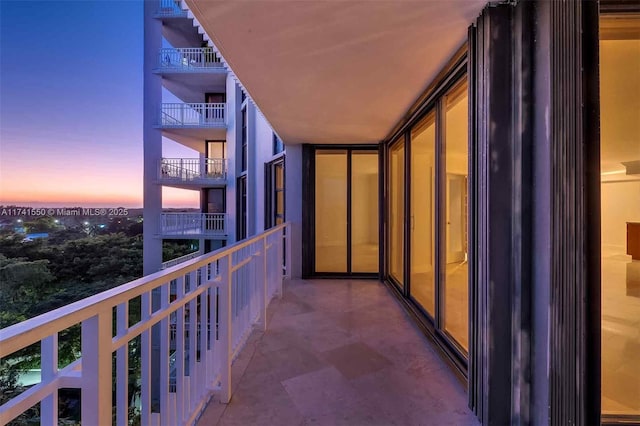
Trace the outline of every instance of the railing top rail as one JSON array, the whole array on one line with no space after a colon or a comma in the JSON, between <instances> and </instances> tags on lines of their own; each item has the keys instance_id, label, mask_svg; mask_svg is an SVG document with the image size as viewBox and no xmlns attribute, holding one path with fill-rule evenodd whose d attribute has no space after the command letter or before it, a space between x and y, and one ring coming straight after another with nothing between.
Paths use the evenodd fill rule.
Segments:
<instances>
[{"instance_id":1,"label":"railing top rail","mask_svg":"<svg viewBox=\"0 0 640 426\"><path fill-rule=\"evenodd\" d=\"M167 158L165 157L160 160L161 162L164 161L200 161L200 158ZM224 158L204 158L204 161L225 161L228 159Z\"/></svg>"},{"instance_id":2,"label":"railing top rail","mask_svg":"<svg viewBox=\"0 0 640 426\"><path fill-rule=\"evenodd\" d=\"M179 103L162 103L162 107L169 106L208 106L223 107L227 104L223 103L185 103L181 102Z\"/></svg>"},{"instance_id":3,"label":"railing top rail","mask_svg":"<svg viewBox=\"0 0 640 426\"><path fill-rule=\"evenodd\" d=\"M181 215L202 216L223 216L227 214L225 213L209 213L189 212L164 212L160 214L163 215Z\"/></svg>"},{"instance_id":4,"label":"railing top rail","mask_svg":"<svg viewBox=\"0 0 640 426\"><path fill-rule=\"evenodd\" d=\"M232 254L243 248L279 231L288 226L288 222L277 226L251 238L203 255L141 278L129 282L122 285L67 305L0 330L0 358L3 358L23 348L40 341L46 337L95 316L99 312L107 312L116 306L150 291L201 267Z\"/></svg>"},{"instance_id":5,"label":"railing top rail","mask_svg":"<svg viewBox=\"0 0 640 426\"><path fill-rule=\"evenodd\" d=\"M186 51L201 52L203 51L208 53L209 52L215 52L213 48L205 47L189 47L183 48L167 47L163 47L159 49L161 50L159 51ZM210 49L212 50L207 50Z\"/></svg>"}]
</instances>

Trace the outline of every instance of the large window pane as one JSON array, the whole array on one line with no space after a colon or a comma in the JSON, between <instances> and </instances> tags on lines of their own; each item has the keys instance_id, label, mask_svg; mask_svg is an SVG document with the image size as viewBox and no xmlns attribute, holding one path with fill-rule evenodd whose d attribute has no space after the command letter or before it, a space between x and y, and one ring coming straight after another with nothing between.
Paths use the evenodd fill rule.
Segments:
<instances>
[{"instance_id":1,"label":"large window pane","mask_svg":"<svg viewBox=\"0 0 640 426\"><path fill-rule=\"evenodd\" d=\"M351 255L351 272L359 272L363 273L370 272L375 273L379 271L378 242L378 155L377 151L352 151L351 176L352 183L351 194L351 242L352 246Z\"/></svg>"},{"instance_id":2,"label":"large window pane","mask_svg":"<svg viewBox=\"0 0 640 426\"><path fill-rule=\"evenodd\" d=\"M454 87L445 97L445 131L443 147L445 152L445 172L444 176L445 196L444 202L445 252L443 257L445 261L445 279L444 286L445 302L444 318L445 330L451 334L463 348L468 349L468 274L467 251L467 188L468 166L468 105L467 86L466 81Z\"/></svg>"},{"instance_id":3,"label":"large window pane","mask_svg":"<svg viewBox=\"0 0 640 426\"><path fill-rule=\"evenodd\" d=\"M347 272L347 181L347 152L343 150L336 150L326 151L316 151L315 161L315 272Z\"/></svg>"},{"instance_id":4,"label":"large window pane","mask_svg":"<svg viewBox=\"0 0 640 426\"><path fill-rule=\"evenodd\" d=\"M411 235L411 251L410 276L411 296L417 301L433 316L435 312L435 185L435 114L431 113L422 120L412 129L411 136L411 206L410 223Z\"/></svg>"},{"instance_id":5,"label":"large window pane","mask_svg":"<svg viewBox=\"0 0 640 426\"><path fill-rule=\"evenodd\" d=\"M603 19L601 23L600 64L601 135L601 201L602 283L602 414L640 415L640 169L640 41L637 36L640 31L640 19Z\"/></svg>"},{"instance_id":6,"label":"large window pane","mask_svg":"<svg viewBox=\"0 0 640 426\"><path fill-rule=\"evenodd\" d=\"M400 140L390 147L390 153L389 206L389 273L399 283L403 283L404 277L403 273L404 243L404 171L404 141Z\"/></svg>"}]
</instances>

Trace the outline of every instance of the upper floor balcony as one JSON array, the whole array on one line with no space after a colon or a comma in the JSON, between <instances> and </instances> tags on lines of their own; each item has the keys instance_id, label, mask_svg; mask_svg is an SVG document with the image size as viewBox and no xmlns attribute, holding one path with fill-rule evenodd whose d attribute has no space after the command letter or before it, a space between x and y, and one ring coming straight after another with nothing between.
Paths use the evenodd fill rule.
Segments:
<instances>
[{"instance_id":1,"label":"upper floor balcony","mask_svg":"<svg viewBox=\"0 0 640 426\"><path fill-rule=\"evenodd\" d=\"M226 103L162 103L159 120L159 126L163 128L218 128L225 127L226 123Z\"/></svg>"},{"instance_id":2,"label":"upper floor balcony","mask_svg":"<svg viewBox=\"0 0 640 426\"><path fill-rule=\"evenodd\" d=\"M227 234L226 225L226 213L162 213L161 218L160 233L163 238L196 238L200 237L213 238L217 237L221 238L225 238Z\"/></svg>"},{"instance_id":3,"label":"upper floor balcony","mask_svg":"<svg viewBox=\"0 0 640 426\"><path fill-rule=\"evenodd\" d=\"M217 72L226 72L219 56L209 47L201 48L161 48L158 57L158 63L157 72L181 72L194 73Z\"/></svg>"},{"instance_id":4,"label":"upper floor balcony","mask_svg":"<svg viewBox=\"0 0 640 426\"><path fill-rule=\"evenodd\" d=\"M172 259L168 261L163 262L161 265L161 269L163 270L173 266L175 266L200 256L203 254L201 251L195 251L195 252Z\"/></svg>"},{"instance_id":5,"label":"upper floor balcony","mask_svg":"<svg viewBox=\"0 0 640 426\"><path fill-rule=\"evenodd\" d=\"M206 186L225 185L227 174L227 160L220 158L163 158L158 165L158 179L161 184L175 187L191 189Z\"/></svg>"},{"instance_id":6,"label":"upper floor balcony","mask_svg":"<svg viewBox=\"0 0 640 426\"><path fill-rule=\"evenodd\" d=\"M180 0L159 0L158 3L157 17L180 18L187 18L187 11L182 8Z\"/></svg>"}]
</instances>

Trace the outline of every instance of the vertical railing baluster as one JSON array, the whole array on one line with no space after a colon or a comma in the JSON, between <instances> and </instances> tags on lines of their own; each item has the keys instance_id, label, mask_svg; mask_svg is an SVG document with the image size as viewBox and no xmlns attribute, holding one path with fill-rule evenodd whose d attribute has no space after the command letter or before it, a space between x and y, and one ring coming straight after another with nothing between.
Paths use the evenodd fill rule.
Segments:
<instances>
[{"instance_id":1,"label":"vertical railing baluster","mask_svg":"<svg viewBox=\"0 0 640 426\"><path fill-rule=\"evenodd\" d=\"M267 245L266 237L263 236L261 239L262 247L262 273L260 287L263 293L261 299L262 303L261 307L263 319L263 330L267 330L267 308L269 301L268 280L267 276L268 272Z\"/></svg>"},{"instance_id":2,"label":"vertical railing baluster","mask_svg":"<svg viewBox=\"0 0 640 426\"><path fill-rule=\"evenodd\" d=\"M185 371L184 367L185 351L185 338L184 334L185 326L184 315L185 317L184 300L184 289L185 287L184 276L180 276L177 280L176 291L177 302L181 306L177 310L175 348L175 357L176 405L176 409L178 424L182 424L188 414L185 409L185 398L184 379Z\"/></svg>"},{"instance_id":3,"label":"vertical railing baluster","mask_svg":"<svg viewBox=\"0 0 640 426\"><path fill-rule=\"evenodd\" d=\"M189 302L189 346L188 350L189 368L189 401L188 408L190 413L195 407L197 393L195 387L197 383L197 372L196 368L197 350L197 325L198 319L196 297ZM197 272L193 270L190 274L190 287L189 291L192 292L197 289Z\"/></svg>"},{"instance_id":4,"label":"vertical railing baluster","mask_svg":"<svg viewBox=\"0 0 640 426\"><path fill-rule=\"evenodd\" d=\"M58 333L56 332L52 335L47 337L41 341L41 383L47 383L53 381L58 373ZM50 425L58 425L58 387L51 391L53 392L41 401L41 418L42 424Z\"/></svg>"},{"instance_id":5,"label":"vertical railing baluster","mask_svg":"<svg viewBox=\"0 0 640 426\"><path fill-rule=\"evenodd\" d=\"M169 379L170 374L169 367L170 348L169 341L169 319L166 317L160 321L159 327L160 329L160 337L159 341L160 347L159 365L160 395L160 409L161 423L168 425L172 418L171 409L169 402ZM169 303L169 283L167 282L160 287L160 310L167 310Z\"/></svg>"},{"instance_id":6,"label":"vertical railing baluster","mask_svg":"<svg viewBox=\"0 0 640 426\"><path fill-rule=\"evenodd\" d=\"M141 348L140 352L141 360L141 418L143 426L151 423L151 354L152 350L151 343L151 329L141 332ZM143 323L149 320L152 311L151 294L147 291L141 295L141 322Z\"/></svg>"},{"instance_id":7,"label":"vertical railing baluster","mask_svg":"<svg viewBox=\"0 0 640 426\"><path fill-rule=\"evenodd\" d=\"M116 424L120 426L128 425L128 344L126 343L116 350ZM116 336L121 336L126 333L128 326L128 302L123 302L116 307Z\"/></svg>"},{"instance_id":8,"label":"vertical railing baluster","mask_svg":"<svg viewBox=\"0 0 640 426\"><path fill-rule=\"evenodd\" d=\"M112 336L111 307L102 307L94 316L82 321L81 326L82 380L81 391L81 409L82 425L106 425L112 423L112 359L111 344Z\"/></svg>"},{"instance_id":9,"label":"vertical railing baluster","mask_svg":"<svg viewBox=\"0 0 640 426\"><path fill-rule=\"evenodd\" d=\"M220 401L225 404L229 403L231 396L231 318L231 299L232 277L232 257L230 253L220 260L220 275L221 279L219 301L219 337L220 353L219 351L220 360L221 390Z\"/></svg>"}]
</instances>

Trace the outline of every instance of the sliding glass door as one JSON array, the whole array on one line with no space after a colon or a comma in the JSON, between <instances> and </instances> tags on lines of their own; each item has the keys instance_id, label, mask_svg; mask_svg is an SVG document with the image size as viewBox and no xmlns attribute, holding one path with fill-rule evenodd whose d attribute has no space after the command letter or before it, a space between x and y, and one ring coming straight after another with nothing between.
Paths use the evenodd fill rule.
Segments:
<instances>
[{"instance_id":1,"label":"sliding glass door","mask_svg":"<svg viewBox=\"0 0 640 426\"><path fill-rule=\"evenodd\" d=\"M411 192L410 197L411 203L410 224L411 248L410 271L411 293L413 297L433 319L435 312L435 233L435 191L436 187L435 150L436 140L435 127L435 113L431 112L411 129Z\"/></svg>"},{"instance_id":2,"label":"sliding glass door","mask_svg":"<svg viewBox=\"0 0 640 426\"><path fill-rule=\"evenodd\" d=\"M316 148L314 155L314 227L313 273L318 274L356 275L361 274L377 274L379 269L378 237L379 233L378 208L378 151L369 149L326 149Z\"/></svg>"},{"instance_id":3,"label":"sliding glass door","mask_svg":"<svg viewBox=\"0 0 640 426\"><path fill-rule=\"evenodd\" d=\"M402 286L404 282L403 264L404 256L404 162L405 153L404 144L404 139L400 139L390 146L389 155L389 206L388 210L389 226L389 275L397 285Z\"/></svg>"},{"instance_id":4,"label":"sliding glass door","mask_svg":"<svg viewBox=\"0 0 640 426\"><path fill-rule=\"evenodd\" d=\"M315 152L315 166L316 170L315 181L315 272L347 272L347 175L347 150L329 150Z\"/></svg>"},{"instance_id":5,"label":"sliding glass door","mask_svg":"<svg viewBox=\"0 0 640 426\"><path fill-rule=\"evenodd\" d=\"M444 216L443 220L444 244L440 249L442 255L444 271L441 284L444 296L443 316L444 328L464 350L468 352L468 274L467 243L468 215L467 210L468 150L468 103L466 82L462 82L448 92L442 104L442 113L444 120L441 148L444 154Z\"/></svg>"},{"instance_id":6,"label":"sliding glass door","mask_svg":"<svg viewBox=\"0 0 640 426\"><path fill-rule=\"evenodd\" d=\"M401 136L388 146L387 213L387 269L389 280L399 286L404 297L409 298L424 314L439 336L450 342L452 347L464 358L468 350L468 194L468 100L466 79L463 78L434 100L430 109L406 131L407 138ZM402 274L407 267L408 277Z\"/></svg>"}]
</instances>

